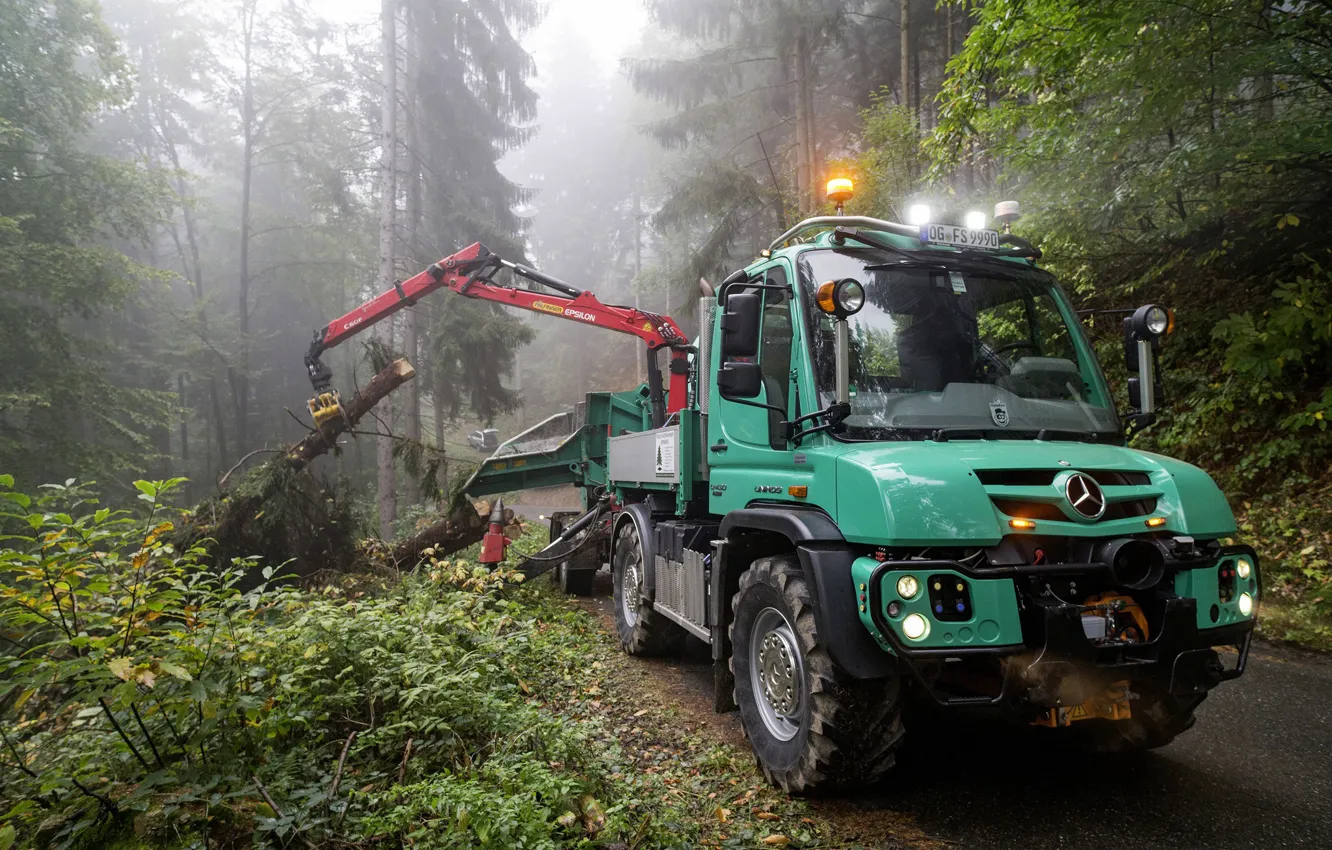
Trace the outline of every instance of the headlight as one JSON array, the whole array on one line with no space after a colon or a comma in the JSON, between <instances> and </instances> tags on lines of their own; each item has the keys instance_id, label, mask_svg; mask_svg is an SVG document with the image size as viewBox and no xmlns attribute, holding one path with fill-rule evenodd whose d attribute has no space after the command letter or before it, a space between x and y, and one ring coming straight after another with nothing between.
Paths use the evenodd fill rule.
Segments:
<instances>
[{"instance_id":1,"label":"headlight","mask_svg":"<svg viewBox=\"0 0 1332 850\"><path fill-rule=\"evenodd\" d=\"M917 579L911 575L907 575L900 577L897 583L897 591L900 597L905 600L913 599L919 591L919 584Z\"/></svg>"},{"instance_id":2,"label":"headlight","mask_svg":"<svg viewBox=\"0 0 1332 850\"><path fill-rule=\"evenodd\" d=\"M1252 570L1252 566L1251 562L1242 558L1237 563L1237 576L1242 579L1247 579L1250 577Z\"/></svg>"},{"instance_id":3,"label":"headlight","mask_svg":"<svg viewBox=\"0 0 1332 850\"><path fill-rule=\"evenodd\" d=\"M929 628L929 623L921 614L914 613L909 615L903 620L902 627L904 633L908 639L918 641L922 639L928 634Z\"/></svg>"},{"instance_id":4,"label":"headlight","mask_svg":"<svg viewBox=\"0 0 1332 850\"><path fill-rule=\"evenodd\" d=\"M929 224L931 217L931 210L929 206L925 204L913 204L908 211L908 223L912 225L920 225Z\"/></svg>"},{"instance_id":5,"label":"headlight","mask_svg":"<svg viewBox=\"0 0 1332 850\"><path fill-rule=\"evenodd\" d=\"M1238 609L1243 616L1248 617L1253 613L1254 605L1254 599L1247 593L1242 593L1238 599Z\"/></svg>"},{"instance_id":6,"label":"headlight","mask_svg":"<svg viewBox=\"0 0 1332 850\"><path fill-rule=\"evenodd\" d=\"M970 211L965 216L965 226L970 229L977 230L982 230L986 228L987 220L985 213L978 211Z\"/></svg>"}]
</instances>

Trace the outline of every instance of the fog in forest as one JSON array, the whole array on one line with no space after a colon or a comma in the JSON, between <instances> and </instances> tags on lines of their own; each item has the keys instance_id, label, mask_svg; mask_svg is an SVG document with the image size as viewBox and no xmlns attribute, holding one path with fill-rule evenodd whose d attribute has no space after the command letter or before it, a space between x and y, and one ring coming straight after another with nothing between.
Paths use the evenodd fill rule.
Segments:
<instances>
[{"instance_id":1,"label":"fog in forest","mask_svg":"<svg viewBox=\"0 0 1332 850\"><path fill-rule=\"evenodd\" d=\"M1097 40L1040 58L1050 79L1032 84L1024 51L1000 46L1009 4L920 0L809 0L803 4L706 0L403 0L393 3L295 0L16 0L5 5L0 111L7 176L0 180L2 326L12 361L0 383L0 467L28 482L90 480L125 497L135 477L186 477L191 501L309 432L312 385L303 360L315 331L436 261L477 242L613 303L672 315L689 336L697 332L698 279L717 280L753 260L772 238L803 217L832 211L822 189L830 177L854 177L858 191L847 211L902 220L907 204L925 200L956 215L1014 198L1023 202L1023 228L1049 241L1052 267L1086 307L1119 306L1155 285L1160 300L1198 304L1196 377L1245 369L1278 384L1270 426L1318 427L1307 375L1267 369L1264 319L1241 320L1281 285L1318 272L1317 209L1287 207L1288 191L1321 155L1304 125L1321 113L1318 68L1290 65L1298 86L1253 69L1289 65L1279 46L1322 24L1294 13L1266 35L1235 27L1209 36L1241 59L1177 72L1191 87L1150 85L1162 73L1148 62L1092 73L1072 58ZM569 321L436 292L323 352L333 388L351 395L391 356L406 356L418 375L318 471L346 484L370 525L389 534L396 500L426 509L480 457L468 435L492 426L502 440L578 403L589 390L629 390L646 377L641 342ZM1287 262L1254 264L1215 300L1183 281L1212 274L1212 257L1279 238ZM1216 224L1246 209L1284 216L1248 243ZM1299 324L1281 362L1317 363ZM437 471L425 494L401 447ZM1224 122L1200 107L1221 90L1232 94ZM1278 468L1296 455L1284 449L1248 468ZM1217 163L1260 162L1271 166L1232 175ZM1150 108L1151 121L1128 132L1126 115ZM1117 78L1133 98L1100 97ZM1149 26L1126 11L1114 27ZM1172 442L1192 446L1189 425Z\"/></svg>"}]
</instances>

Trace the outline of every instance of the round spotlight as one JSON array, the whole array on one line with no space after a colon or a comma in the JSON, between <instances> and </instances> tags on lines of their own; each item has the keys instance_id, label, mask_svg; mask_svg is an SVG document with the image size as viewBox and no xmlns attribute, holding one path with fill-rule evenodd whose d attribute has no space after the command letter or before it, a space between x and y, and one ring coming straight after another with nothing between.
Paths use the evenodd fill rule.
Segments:
<instances>
[{"instance_id":1,"label":"round spotlight","mask_svg":"<svg viewBox=\"0 0 1332 850\"><path fill-rule=\"evenodd\" d=\"M1250 577L1252 570L1251 562L1242 558L1237 563L1237 576L1242 579L1247 579Z\"/></svg>"},{"instance_id":2,"label":"round spotlight","mask_svg":"<svg viewBox=\"0 0 1332 850\"><path fill-rule=\"evenodd\" d=\"M1156 305L1146 305L1137 309L1132 317L1131 325L1136 336L1142 340L1156 340L1165 334L1171 325L1170 313L1163 307Z\"/></svg>"},{"instance_id":3,"label":"round spotlight","mask_svg":"<svg viewBox=\"0 0 1332 850\"><path fill-rule=\"evenodd\" d=\"M922 639L928 634L929 628L929 623L923 616L917 613L914 613L907 616L902 622L902 626L903 632L907 638L914 641L918 641Z\"/></svg>"},{"instance_id":4,"label":"round spotlight","mask_svg":"<svg viewBox=\"0 0 1332 850\"><path fill-rule=\"evenodd\" d=\"M929 206L925 204L913 204L908 211L908 223L912 225L920 225L929 224L931 217L931 210Z\"/></svg>"},{"instance_id":5,"label":"round spotlight","mask_svg":"<svg viewBox=\"0 0 1332 850\"><path fill-rule=\"evenodd\" d=\"M1153 307L1148 312L1146 318L1146 325L1148 330L1155 335L1163 335L1169 326L1169 315L1165 309L1160 307Z\"/></svg>"},{"instance_id":6,"label":"round spotlight","mask_svg":"<svg viewBox=\"0 0 1332 850\"><path fill-rule=\"evenodd\" d=\"M1248 617L1253 613L1254 607L1254 599L1247 593L1242 593L1239 597L1237 603L1238 610L1242 616Z\"/></svg>"},{"instance_id":7,"label":"round spotlight","mask_svg":"<svg viewBox=\"0 0 1332 850\"><path fill-rule=\"evenodd\" d=\"M972 211L965 214L965 226L970 229L977 230L982 230L986 228L987 220L985 213L978 211Z\"/></svg>"},{"instance_id":8,"label":"round spotlight","mask_svg":"<svg viewBox=\"0 0 1332 850\"><path fill-rule=\"evenodd\" d=\"M865 301L865 293L863 285L855 279L849 278L838 281L828 281L821 284L816 294L816 301L820 309L825 313L844 319L859 312L863 308Z\"/></svg>"},{"instance_id":9,"label":"round spotlight","mask_svg":"<svg viewBox=\"0 0 1332 850\"><path fill-rule=\"evenodd\" d=\"M863 308L865 301L865 291L863 285L857 280L848 278L839 282L834 293L834 300L843 315L849 316L859 312Z\"/></svg>"},{"instance_id":10,"label":"round spotlight","mask_svg":"<svg viewBox=\"0 0 1332 850\"><path fill-rule=\"evenodd\" d=\"M909 600L915 597L919 591L919 584L917 579L911 575L905 575L898 579L897 586L897 591L900 597L905 600Z\"/></svg>"}]
</instances>

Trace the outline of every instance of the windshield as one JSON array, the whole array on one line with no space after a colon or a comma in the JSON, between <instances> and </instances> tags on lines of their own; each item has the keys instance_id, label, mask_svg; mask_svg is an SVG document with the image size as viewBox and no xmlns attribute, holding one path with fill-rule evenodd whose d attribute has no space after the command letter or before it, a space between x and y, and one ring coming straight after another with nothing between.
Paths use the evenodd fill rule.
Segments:
<instances>
[{"instance_id":1,"label":"windshield","mask_svg":"<svg viewBox=\"0 0 1332 850\"><path fill-rule=\"evenodd\" d=\"M808 305L820 283L852 278L864 285L867 303L849 322L851 411L841 435L853 439L885 439L911 430L970 429L1033 436L1041 430L1115 436L1121 431L1103 376L1055 278L1040 270L996 261L943 259L928 263L903 263L899 257L872 250L810 250L800 255L800 281ZM832 403L836 377L832 318L813 308L809 315L812 360L822 404Z\"/></svg>"}]
</instances>

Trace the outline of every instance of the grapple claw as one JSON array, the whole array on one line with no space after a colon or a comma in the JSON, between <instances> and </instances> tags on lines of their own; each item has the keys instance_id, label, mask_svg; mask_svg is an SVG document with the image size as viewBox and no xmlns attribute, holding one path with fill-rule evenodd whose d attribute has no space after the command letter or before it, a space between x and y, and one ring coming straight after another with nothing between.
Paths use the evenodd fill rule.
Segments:
<instances>
[{"instance_id":1,"label":"grapple claw","mask_svg":"<svg viewBox=\"0 0 1332 850\"><path fill-rule=\"evenodd\" d=\"M320 394L310 399L307 404L308 409L317 427L321 428L330 421L340 418L346 421L346 416L342 406L340 394L337 390L331 390Z\"/></svg>"}]
</instances>

